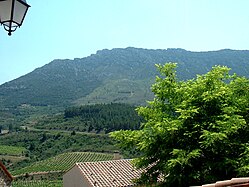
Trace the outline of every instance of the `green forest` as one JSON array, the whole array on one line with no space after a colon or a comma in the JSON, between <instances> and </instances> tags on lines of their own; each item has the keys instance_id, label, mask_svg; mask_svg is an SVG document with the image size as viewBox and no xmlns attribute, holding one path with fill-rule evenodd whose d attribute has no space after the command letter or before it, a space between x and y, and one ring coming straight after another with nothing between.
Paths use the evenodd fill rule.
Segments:
<instances>
[{"instance_id":1,"label":"green forest","mask_svg":"<svg viewBox=\"0 0 249 187\"><path fill-rule=\"evenodd\" d=\"M59 115L55 116L50 116L44 117L38 121L35 127L39 129L57 129L71 131L89 132L98 133L102 132L106 133L117 130L135 129L139 129L141 122L142 124L143 118L139 116L135 110L135 106L130 105L126 104L112 103L110 104L105 104L87 105L76 107L72 107L65 109L64 114Z\"/></svg>"}]
</instances>

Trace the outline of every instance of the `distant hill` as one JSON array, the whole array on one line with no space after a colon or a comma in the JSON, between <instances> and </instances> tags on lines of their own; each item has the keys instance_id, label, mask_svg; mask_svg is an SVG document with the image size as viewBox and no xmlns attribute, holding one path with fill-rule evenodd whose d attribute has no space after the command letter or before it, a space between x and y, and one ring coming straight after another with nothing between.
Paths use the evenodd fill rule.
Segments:
<instances>
[{"instance_id":1,"label":"distant hill","mask_svg":"<svg viewBox=\"0 0 249 187\"><path fill-rule=\"evenodd\" d=\"M192 52L181 49L177 49L157 50L133 48L129 47L124 49L121 48L109 50L104 49L90 56L83 58L77 58L73 60L66 59L64 60L55 60L44 66L35 70L28 74L4 84L0 85L0 108L9 107L14 107L22 105L41 106L48 106L61 107L74 105L119 102L128 103L137 105L144 104L146 100L152 99L153 95L149 89L154 80L157 73L155 66L156 63L177 62L178 66L177 72L179 79L189 79L194 77L198 74L203 74L210 70L213 65L226 65L239 75L248 77L249 73L249 50L231 50L227 49L218 51L202 52Z\"/></svg>"}]
</instances>

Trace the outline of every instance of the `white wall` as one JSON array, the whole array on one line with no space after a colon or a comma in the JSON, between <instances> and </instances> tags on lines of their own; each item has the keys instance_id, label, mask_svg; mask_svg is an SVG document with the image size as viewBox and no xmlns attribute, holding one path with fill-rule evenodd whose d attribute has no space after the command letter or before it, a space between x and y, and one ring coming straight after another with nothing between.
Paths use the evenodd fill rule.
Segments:
<instances>
[{"instance_id":1,"label":"white wall","mask_svg":"<svg viewBox=\"0 0 249 187\"><path fill-rule=\"evenodd\" d=\"M63 187L93 187L89 185L85 180L85 178L81 173L80 169L75 165L73 168L63 175Z\"/></svg>"}]
</instances>

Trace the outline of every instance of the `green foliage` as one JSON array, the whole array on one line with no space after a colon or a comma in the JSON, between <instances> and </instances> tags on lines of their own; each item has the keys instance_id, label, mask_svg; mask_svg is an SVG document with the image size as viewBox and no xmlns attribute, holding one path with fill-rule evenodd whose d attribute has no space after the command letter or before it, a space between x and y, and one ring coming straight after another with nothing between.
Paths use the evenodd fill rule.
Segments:
<instances>
[{"instance_id":1,"label":"green foliage","mask_svg":"<svg viewBox=\"0 0 249 187\"><path fill-rule=\"evenodd\" d=\"M12 187L62 187L63 185L63 181L61 180L25 180L27 181L23 180L14 180L12 183Z\"/></svg>"},{"instance_id":2,"label":"green foliage","mask_svg":"<svg viewBox=\"0 0 249 187\"><path fill-rule=\"evenodd\" d=\"M22 131L24 132L13 133L6 135L0 137L0 144L3 145L22 147L26 148L25 157L28 158L19 163L14 163L7 168L12 171L26 166L34 162L46 159L65 152L73 152L77 151L84 152L105 152L109 153L113 152L118 149L114 145L114 141L106 135L85 134L81 134L77 133L73 136L69 133L46 133L37 131Z\"/></svg>"},{"instance_id":3,"label":"green foliage","mask_svg":"<svg viewBox=\"0 0 249 187\"><path fill-rule=\"evenodd\" d=\"M65 153L49 158L48 159L36 162L26 167L17 170L11 171L12 175L19 175L27 173L48 172L60 171L64 172L68 170L74 166L76 162L90 162L101 161L112 160L114 155L110 154L97 153L87 152L71 152L69 153Z\"/></svg>"},{"instance_id":4,"label":"green foliage","mask_svg":"<svg viewBox=\"0 0 249 187\"><path fill-rule=\"evenodd\" d=\"M140 125L142 121L142 117L139 117L136 111L135 112L135 107L127 104L110 103L112 104L105 104L87 105L79 107L74 107L66 109L64 115L65 120L70 120L68 119L76 118L76 119L80 118L81 124L82 124L87 127L88 131L92 131L88 129L91 125L91 129L93 129L98 132L101 131L109 132L111 131L123 129L139 129ZM78 127L79 129L79 126L74 123L73 122L74 129Z\"/></svg>"},{"instance_id":5,"label":"green foliage","mask_svg":"<svg viewBox=\"0 0 249 187\"><path fill-rule=\"evenodd\" d=\"M137 112L135 111L135 107L127 104L110 103L112 104L104 104L88 105L77 107L71 107L66 109L63 115L58 115L44 116L37 121L35 127L39 129L59 130L63 130L79 132L105 132L105 133L116 130L125 129L139 129L140 125L142 121L142 117L138 116Z\"/></svg>"},{"instance_id":6,"label":"green foliage","mask_svg":"<svg viewBox=\"0 0 249 187\"><path fill-rule=\"evenodd\" d=\"M18 131L20 130L20 126L31 126L35 124L36 124L37 120L38 120L49 113L49 115L54 115L56 114L63 109L55 107L49 106L33 106L26 104L22 104L21 106L15 107L6 108L1 111L1 106L0 109L0 123L2 127L3 132L9 129L10 125L12 126L12 132Z\"/></svg>"},{"instance_id":7,"label":"green foliage","mask_svg":"<svg viewBox=\"0 0 249 187\"><path fill-rule=\"evenodd\" d=\"M192 78L198 73L204 73L216 64L226 65L232 68L233 71L241 75L247 76L249 72L249 68L248 64L249 58L249 51L224 50L209 52L192 52L181 49L153 50L130 48L125 49L115 49L98 51L97 53L85 58L70 60L55 60L45 66L38 68L32 72L10 82L0 85L0 104L1 108L6 107L10 108L22 105L24 103L34 106L66 106L72 103L83 104L91 104L102 103L119 102L135 104L145 104L145 101L153 97L149 89L152 82L156 74L154 64L175 61L179 62L178 72L181 79L187 79Z\"/></svg>"},{"instance_id":8,"label":"green foliage","mask_svg":"<svg viewBox=\"0 0 249 187\"><path fill-rule=\"evenodd\" d=\"M18 156L23 155L26 151L27 150L23 147L10 146L4 145L0 145L0 155L11 155Z\"/></svg>"},{"instance_id":9,"label":"green foliage","mask_svg":"<svg viewBox=\"0 0 249 187\"><path fill-rule=\"evenodd\" d=\"M145 105L147 100L153 100L153 94L149 88L154 82L154 78L157 73L154 64L175 61L179 62L177 69L179 79L184 80L192 78L197 74L202 74L208 71L216 64L226 65L232 68L232 72L249 77L249 51L224 50L208 52L192 52L181 49L153 50L130 48L123 49L102 50L86 58L70 60L55 60L48 64L28 74L0 86L0 122L4 130L8 129L10 124L13 124L13 130L22 125L27 126L27 123L35 122L35 118L39 115L50 115L58 112L63 112L65 107L105 103L127 103L135 105Z\"/></svg>"},{"instance_id":10,"label":"green foliage","mask_svg":"<svg viewBox=\"0 0 249 187\"><path fill-rule=\"evenodd\" d=\"M140 168L147 168L147 172L142 176L140 182L145 183L155 182L160 174L163 179L163 186L183 186L198 185L231 178L237 176L244 176L249 174L249 150L248 152L249 132L249 80L244 77L239 77L236 75L229 75L229 68L222 66L214 66L211 71L203 75L198 75L197 78L185 81L178 81L176 75L176 64L172 63L157 66L162 76L156 78L156 82L152 87L155 97L153 101L149 102L149 106L137 108L138 113L144 117L146 121L142 126L142 130L130 131L119 131L111 133L111 136L120 141L120 146L127 149L134 148L142 155L136 160L135 165Z\"/></svg>"}]
</instances>

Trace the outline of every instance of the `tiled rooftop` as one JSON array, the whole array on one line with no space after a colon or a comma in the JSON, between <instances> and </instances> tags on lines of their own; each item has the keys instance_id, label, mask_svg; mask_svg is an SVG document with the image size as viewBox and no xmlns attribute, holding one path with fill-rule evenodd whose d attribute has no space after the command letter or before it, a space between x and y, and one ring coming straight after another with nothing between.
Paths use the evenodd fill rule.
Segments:
<instances>
[{"instance_id":1,"label":"tiled rooftop","mask_svg":"<svg viewBox=\"0 0 249 187\"><path fill-rule=\"evenodd\" d=\"M249 177L246 177L242 178L233 178L230 180L219 181L215 183L210 184L202 185L202 187L249 187Z\"/></svg>"},{"instance_id":2,"label":"tiled rooftop","mask_svg":"<svg viewBox=\"0 0 249 187\"><path fill-rule=\"evenodd\" d=\"M133 180L140 177L142 170L140 170L134 169L133 165L131 164L131 160L123 159L119 160L106 161L96 162L92 162L76 163L76 165L81 171L83 175L86 179L92 186L101 187L122 187L133 186Z\"/></svg>"}]
</instances>

